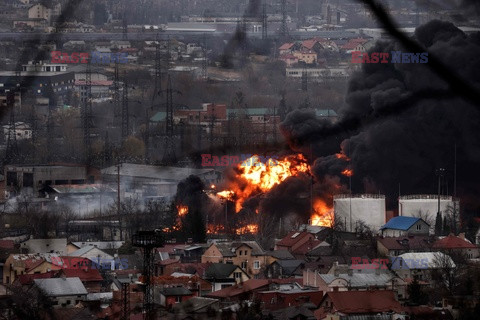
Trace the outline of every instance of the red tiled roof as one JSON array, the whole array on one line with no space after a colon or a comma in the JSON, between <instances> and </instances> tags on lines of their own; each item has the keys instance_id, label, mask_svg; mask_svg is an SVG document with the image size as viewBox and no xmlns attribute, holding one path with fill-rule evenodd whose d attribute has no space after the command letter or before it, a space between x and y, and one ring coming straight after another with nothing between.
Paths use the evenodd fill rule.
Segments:
<instances>
[{"instance_id":1,"label":"red tiled roof","mask_svg":"<svg viewBox=\"0 0 480 320\"><path fill-rule=\"evenodd\" d=\"M42 263L46 261L44 258L40 258L42 259L28 259L24 260L25 271L28 272L33 269L37 267L42 264Z\"/></svg>"},{"instance_id":2,"label":"red tiled roof","mask_svg":"<svg viewBox=\"0 0 480 320\"><path fill-rule=\"evenodd\" d=\"M256 290L258 290L268 286L268 285L273 283L278 284L284 284L296 282L302 285L303 279L250 279L242 283L232 286L207 294L207 297L218 298L225 298L238 296L238 295Z\"/></svg>"},{"instance_id":3,"label":"red tiled roof","mask_svg":"<svg viewBox=\"0 0 480 320\"><path fill-rule=\"evenodd\" d=\"M356 314L375 313L393 311L399 312L403 311L403 308L395 298L394 292L390 290L376 290L374 291L354 291L332 292L325 293L332 302L335 310L342 313L349 314Z\"/></svg>"},{"instance_id":4,"label":"red tiled roof","mask_svg":"<svg viewBox=\"0 0 480 320\"><path fill-rule=\"evenodd\" d=\"M209 265L209 263L178 263L175 267L176 269L175 273L176 272L187 273L191 274L196 272L201 278L205 275L205 272Z\"/></svg>"},{"instance_id":5,"label":"red tiled roof","mask_svg":"<svg viewBox=\"0 0 480 320\"><path fill-rule=\"evenodd\" d=\"M294 45L294 43L284 43L283 45L279 47L279 50L287 50L293 47Z\"/></svg>"},{"instance_id":6,"label":"red tiled roof","mask_svg":"<svg viewBox=\"0 0 480 320\"><path fill-rule=\"evenodd\" d=\"M350 40L341 47L345 50L350 50L354 49L357 45L366 43L368 40L360 38L355 38L357 39L352 39Z\"/></svg>"},{"instance_id":7,"label":"red tiled roof","mask_svg":"<svg viewBox=\"0 0 480 320\"><path fill-rule=\"evenodd\" d=\"M313 39L309 40L305 40L302 42L302 46L310 50L312 50L315 45L317 42L317 40Z\"/></svg>"},{"instance_id":8,"label":"red tiled roof","mask_svg":"<svg viewBox=\"0 0 480 320\"><path fill-rule=\"evenodd\" d=\"M420 249L426 249L430 247L427 236L406 236L404 237L392 237L378 238L377 242L380 242L383 246L389 250L405 250L409 249L413 250ZM408 240L408 245L402 245L402 240Z\"/></svg>"},{"instance_id":9,"label":"red tiled roof","mask_svg":"<svg viewBox=\"0 0 480 320\"><path fill-rule=\"evenodd\" d=\"M33 283L33 280L36 279L42 279L51 278L55 277L56 271L49 271L45 273L32 274L28 274L18 275L18 281L19 281L21 285L27 285Z\"/></svg>"},{"instance_id":10,"label":"red tiled roof","mask_svg":"<svg viewBox=\"0 0 480 320\"><path fill-rule=\"evenodd\" d=\"M310 239L312 240L307 241L299 247L292 251L292 254L299 255L304 255L310 251L322 242L322 241L315 239Z\"/></svg>"},{"instance_id":11,"label":"red tiled roof","mask_svg":"<svg viewBox=\"0 0 480 320\"><path fill-rule=\"evenodd\" d=\"M477 246L459 237L455 236L451 233L450 235L442 239L436 241L432 246L433 248L440 249L464 249L477 248Z\"/></svg>"},{"instance_id":12,"label":"red tiled roof","mask_svg":"<svg viewBox=\"0 0 480 320\"><path fill-rule=\"evenodd\" d=\"M62 269L60 272L66 276L67 278L76 277L81 278L79 279L83 282L98 281L103 281L103 278L99 272L98 269L94 269L90 268L91 269Z\"/></svg>"},{"instance_id":13,"label":"red tiled roof","mask_svg":"<svg viewBox=\"0 0 480 320\"><path fill-rule=\"evenodd\" d=\"M0 248L3 249L14 249L14 241L12 240L0 240Z\"/></svg>"},{"instance_id":14,"label":"red tiled roof","mask_svg":"<svg viewBox=\"0 0 480 320\"><path fill-rule=\"evenodd\" d=\"M308 236L309 233L305 231L300 232L296 231L291 231L291 232L277 243L276 244L277 246L290 247L306 236ZM291 237L298 232L298 235L293 238Z\"/></svg>"}]
</instances>

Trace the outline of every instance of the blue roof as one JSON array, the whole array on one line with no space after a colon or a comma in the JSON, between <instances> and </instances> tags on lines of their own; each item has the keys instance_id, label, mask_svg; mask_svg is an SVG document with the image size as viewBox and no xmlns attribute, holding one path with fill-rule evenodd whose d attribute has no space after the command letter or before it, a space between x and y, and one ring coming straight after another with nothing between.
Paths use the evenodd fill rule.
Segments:
<instances>
[{"instance_id":1,"label":"blue roof","mask_svg":"<svg viewBox=\"0 0 480 320\"><path fill-rule=\"evenodd\" d=\"M404 216L398 216L389 220L381 229L391 229L402 230L406 231L407 230L418 221L421 220L420 218Z\"/></svg>"}]
</instances>

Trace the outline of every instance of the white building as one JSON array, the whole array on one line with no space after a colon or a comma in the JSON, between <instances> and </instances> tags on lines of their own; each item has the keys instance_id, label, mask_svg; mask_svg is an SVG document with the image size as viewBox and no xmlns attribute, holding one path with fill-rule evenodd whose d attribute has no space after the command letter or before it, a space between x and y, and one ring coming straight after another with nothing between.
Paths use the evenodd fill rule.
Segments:
<instances>
[{"instance_id":1,"label":"white building","mask_svg":"<svg viewBox=\"0 0 480 320\"><path fill-rule=\"evenodd\" d=\"M12 140L14 136L17 141L20 140L27 140L32 138L32 130L29 125L23 122L16 122L14 127L12 124L12 126L8 124L3 126L5 141L10 137Z\"/></svg>"}]
</instances>

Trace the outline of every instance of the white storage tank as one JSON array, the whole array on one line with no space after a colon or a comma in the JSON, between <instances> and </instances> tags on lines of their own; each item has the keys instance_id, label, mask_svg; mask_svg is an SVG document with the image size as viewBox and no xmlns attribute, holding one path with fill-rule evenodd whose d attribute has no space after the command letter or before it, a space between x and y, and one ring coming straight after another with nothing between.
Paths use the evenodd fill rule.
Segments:
<instances>
[{"instance_id":1,"label":"white storage tank","mask_svg":"<svg viewBox=\"0 0 480 320\"><path fill-rule=\"evenodd\" d=\"M436 216L438 209L438 195L428 195L422 194L420 195L408 195L399 197L399 215L402 216L421 217L422 218L433 227L435 222ZM452 215L454 210L456 210L458 216L460 206L459 199L454 200L452 196L440 195L440 211L442 215L442 219L446 214Z\"/></svg>"},{"instance_id":2,"label":"white storage tank","mask_svg":"<svg viewBox=\"0 0 480 320\"><path fill-rule=\"evenodd\" d=\"M378 232L381 226L385 225L386 210L385 195L373 194L362 194L356 195L343 194L334 196L334 209L335 219L341 221L345 231L354 232L360 221L363 221L373 232Z\"/></svg>"}]
</instances>

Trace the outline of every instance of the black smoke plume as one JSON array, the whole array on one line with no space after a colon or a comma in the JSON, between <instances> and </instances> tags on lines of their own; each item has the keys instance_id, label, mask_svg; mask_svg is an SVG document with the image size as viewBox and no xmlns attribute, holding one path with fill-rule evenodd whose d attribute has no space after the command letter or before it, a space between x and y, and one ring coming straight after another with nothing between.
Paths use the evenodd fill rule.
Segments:
<instances>
[{"instance_id":1,"label":"black smoke plume","mask_svg":"<svg viewBox=\"0 0 480 320\"><path fill-rule=\"evenodd\" d=\"M393 208L400 188L402 193L436 193L436 183L435 169L447 168L447 180L442 192L452 194L455 148L457 152L457 192L467 208L478 207L478 196L480 189L477 172L480 161L480 142L478 138L480 120L479 103L444 79L444 69L441 73L425 64L388 64L366 64L351 79L345 105L340 111L340 118L336 125L310 119L306 111L296 110L288 115L282 126L291 147L306 154L312 150L314 162L313 173L318 181L327 174L339 176L339 172L347 163L344 158L335 157L332 153L342 153L352 160L348 162L354 172L352 183L354 192L380 192L389 196ZM431 58L439 61L471 87L478 89L480 80L480 33L467 35L449 22L433 21L416 29L414 40L429 52ZM371 52L388 52L395 50L406 52L405 48L391 42L382 42L373 47ZM344 141L335 150L331 149L339 139Z\"/></svg>"}]
</instances>

